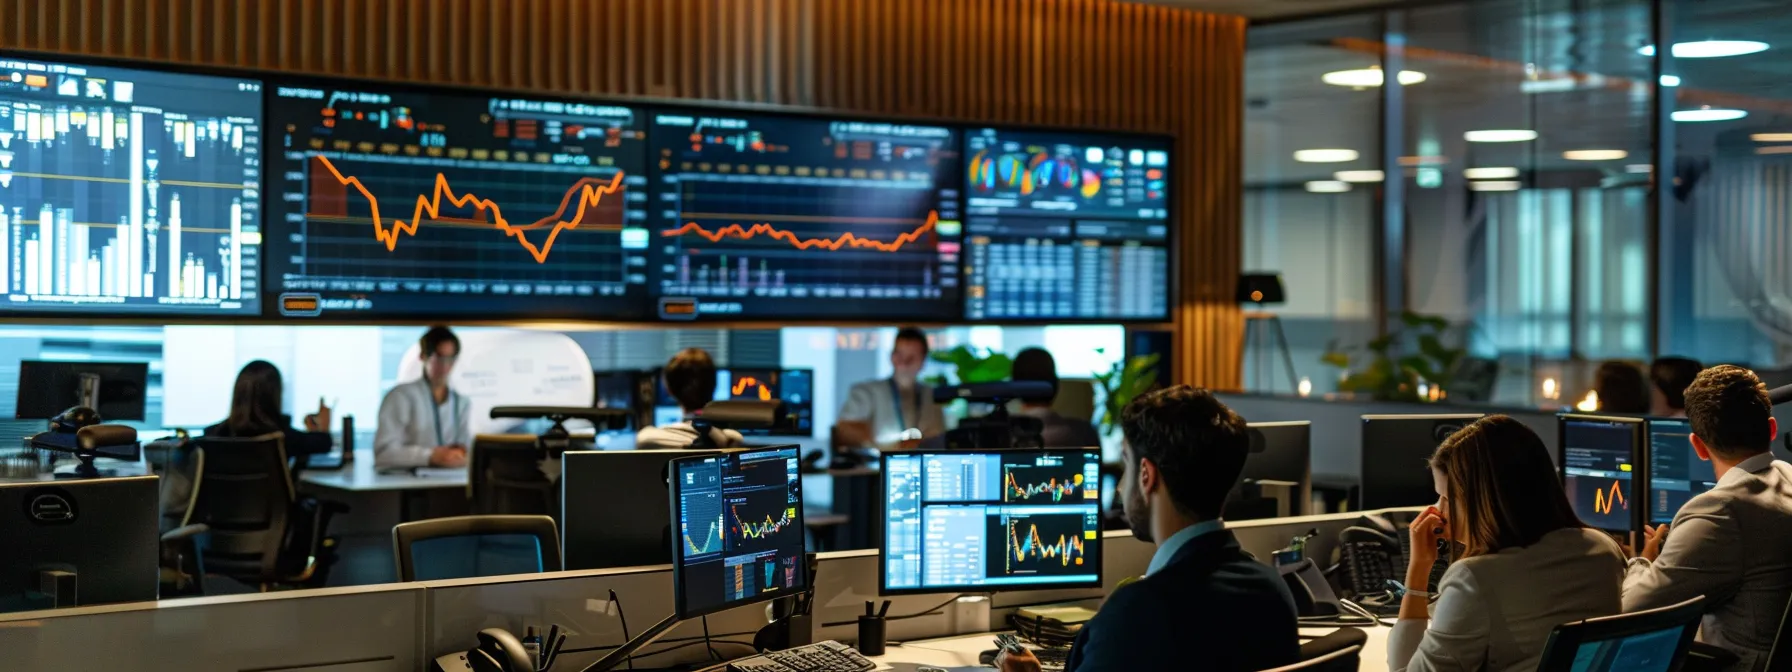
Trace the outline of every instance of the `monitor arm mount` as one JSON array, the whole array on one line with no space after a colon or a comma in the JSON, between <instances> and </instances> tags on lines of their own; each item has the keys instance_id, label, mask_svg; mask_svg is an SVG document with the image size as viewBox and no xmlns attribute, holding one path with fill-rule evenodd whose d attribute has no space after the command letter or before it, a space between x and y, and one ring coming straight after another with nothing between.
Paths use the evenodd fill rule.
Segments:
<instances>
[{"instance_id":1,"label":"monitor arm mount","mask_svg":"<svg viewBox=\"0 0 1792 672\"><path fill-rule=\"evenodd\" d=\"M711 429L769 429L780 426L787 422L788 410L783 401L722 400L709 402L691 421L698 437L689 448L713 449L717 447L711 433Z\"/></svg>"},{"instance_id":2,"label":"monitor arm mount","mask_svg":"<svg viewBox=\"0 0 1792 672\"><path fill-rule=\"evenodd\" d=\"M72 454L80 462L73 477L85 479L98 478L104 475L94 466L94 460L101 456L130 460L140 459L141 447L135 429L124 425L103 424L98 412L89 407L75 406L50 419L50 429L27 438L24 444L33 449Z\"/></svg>"},{"instance_id":3,"label":"monitor arm mount","mask_svg":"<svg viewBox=\"0 0 1792 672\"><path fill-rule=\"evenodd\" d=\"M620 430L628 427L628 412L616 409L585 407L500 406L491 409L489 416L494 419L528 419L545 418L552 422L551 426L537 437L536 445L539 459L559 459L564 452L571 449L572 435L565 425L567 420L587 420L600 429Z\"/></svg>"}]
</instances>

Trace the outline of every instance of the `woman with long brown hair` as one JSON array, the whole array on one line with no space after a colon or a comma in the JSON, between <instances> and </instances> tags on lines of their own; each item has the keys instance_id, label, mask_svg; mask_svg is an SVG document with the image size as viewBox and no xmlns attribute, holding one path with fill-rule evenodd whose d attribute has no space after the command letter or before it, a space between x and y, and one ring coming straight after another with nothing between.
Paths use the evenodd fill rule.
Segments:
<instances>
[{"instance_id":1,"label":"woman with long brown hair","mask_svg":"<svg viewBox=\"0 0 1792 672\"><path fill-rule=\"evenodd\" d=\"M1573 512L1543 440L1523 424L1506 416L1489 416L1451 435L1435 452L1429 463L1440 500L1411 524L1412 552L1399 619L1389 638L1389 668L1395 672L1445 670L1536 670L1550 631L1561 623L1619 613L1625 559L1618 545L1604 533L1586 528ZM1442 546L1455 546L1455 559L1443 575L1434 594L1427 592L1430 573Z\"/></svg>"},{"instance_id":2,"label":"woman with long brown hair","mask_svg":"<svg viewBox=\"0 0 1792 672\"><path fill-rule=\"evenodd\" d=\"M242 368L234 384L230 414L224 421L206 428L204 432L206 436L248 438L274 433L283 433L286 453L291 456L325 453L331 451L333 440L330 434L331 409L320 401L318 412L304 417L305 431L292 428L291 417L284 412L284 381L276 365L257 359Z\"/></svg>"}]
</instances>

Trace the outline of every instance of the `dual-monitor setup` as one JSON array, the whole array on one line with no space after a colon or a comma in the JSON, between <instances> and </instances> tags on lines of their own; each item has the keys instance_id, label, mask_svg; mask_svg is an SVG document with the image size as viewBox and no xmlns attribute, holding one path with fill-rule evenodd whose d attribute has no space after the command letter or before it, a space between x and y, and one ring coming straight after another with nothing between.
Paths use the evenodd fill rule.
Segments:
<instances>
[{"instance_id":1,"label":"dual-monitor setup","mask_svg":"<svg viewBox=\"0 0 1792 672\"><path fill-rule=\"evenodd\" d=\"M1169 316L1171 142L1168 138L1022 128L998 128L543 97L530 94L422 86L0 53L0 194L0 314L312 322L590 320L621 321L757 320L969 322L1158 322Z\"/></svg>"},{"instance_id":2,"label":"dual-monitor setup","mask_svg":"<svg viewBox=\"0 0 1792 672\"><path fill-rule=\"evenodd\" d=\"M1690 440L1692 430L1687 419L1647 418L1565 414L1560 417L1561 474L1569 501L1579 518L1589 526L1619 535L1640 534L1645 527L1670 523L1686 501L1717 486L1714 465L1698 456Z\"/></svg>"}]
</instances>

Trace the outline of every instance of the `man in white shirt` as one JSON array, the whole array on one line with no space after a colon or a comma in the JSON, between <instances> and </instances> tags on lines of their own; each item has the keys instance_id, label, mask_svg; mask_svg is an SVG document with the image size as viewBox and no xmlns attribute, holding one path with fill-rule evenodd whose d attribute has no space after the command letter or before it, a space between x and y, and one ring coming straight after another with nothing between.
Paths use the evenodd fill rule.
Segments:
<instances>
[{"instance_id":1,"label":"man in white shirt","mask_svg":"<svg viewBox=\"0 0 1792 672\"><path fill-rule=\"evenodd\" d=\"M420 356L423 361L423 378L397 385L388 392L380 407L375 442L375 463L378 468L439 467L460 467L466 464L468 447L472 439L470 424L470 400L450 389L448 381L460 352L460 341L446 326L433 326L420 338Z\"/></svg>"},{"instance_id":2,"label":"man in white shirt","mask_svg":"<svg viewBox=\"0 0 1792 672\"><path fill-rule=\"evenodd\" d=\"M942 408L932 400L933 388L918 381L918 376L926 362L929 348L925 334L915 327L904 327L896 333L890 359L894 371L892 378L859 382L851 390L837 417L836 432L839 443L844 446L876 445L881 448L894 447L943 434L946 428Z\"/></svg>"},{"instance_id":3,"label":"man in white shirt","mask_svg":"<svg viewBox=\"0 0 1792 672\"><path fill-rule=\"evenodd\" d=\"M1685 408L1693 432L1691 440L1698 457L1711 462L1718 482L1714 489L1692 497L1676 514L1671 525L1650 528L1640 557L1632 560L1623 587L1623 608L1627 613L1674 604L1702 594L1706 599L1700 640L1735 653L1740 659L1731 670L1761 670L1773 645L1792 590L1792 465L1773 458L1770 448L1779 431L1765 387L1752 371L1732 366L1719 366L1703 371L1685 391Z\"/></svg>"},{"instance_id":4,"label":"man in white shirt","mask_svg":"<svg viewBox=\"0 0 1792 672\"><path fill-rule=\"evenodd\" d=\"M642 428L636 435L636 449L681 449L694 447L699 435L692 421L715 396L717 387L717 370L712 358L706 351L698 348L686 348L670 359L662 371L662 382L668 394L678 401L685 418L679 423ZM744 439L738 431L716 428L710 428L710 437L716 448L738 447Z\"/></svg>"}]
</instances>

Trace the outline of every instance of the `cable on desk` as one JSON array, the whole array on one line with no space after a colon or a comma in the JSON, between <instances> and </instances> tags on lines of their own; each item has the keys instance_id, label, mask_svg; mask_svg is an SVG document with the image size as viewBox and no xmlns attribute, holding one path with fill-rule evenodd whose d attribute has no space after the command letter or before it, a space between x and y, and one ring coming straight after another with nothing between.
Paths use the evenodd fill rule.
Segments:
<instances>
[{"instance_id":1,"label":"cable on desk","mask_svg":"<svg viewBox=\"0 0 1792 672\"><path fill-rule=\"evenodd\" d=\"M704 642L712 660L718 661L723 660L715 650L711 641L710 633L707 621L707 614L701 618L704 632Z\"/></svg>"},{"instance_id":2,"label":"cable on desk","mask_svg":"<svg viewBox=\"0 0 1792 672\"><path fill-rule=\"evenodd\" d=\"M958 594L940 604L920 612L903 615L886 617L886 621L906 620L936 614L942 609L950 605L964 595ZM830 623L823 623L821 627L832 627L848 625L856 625L858 621L856 619L851 621L836 622Z\"/></svg>"},{"instance_id":3,"label":"cable on desk","mask_svg":"<svg viewBox=\"0 0 1792 672\"><path fill-rule=\"evenodd\" d=\"M561 650L563 654L607 651L619 648L623 645L604 645L598 646ZM683 642L687 645L704 642L704 638L700 636L685 637L660 639L654 645L678 642ZM747 636L758 634L754 631L727 633L715 635L715 641L719 642L744 644L737 640L725 640L720 638ZM650 654L635 654L643 657Z\"/></svg>"},{"instance_id":4,"label":"cable on desk","mask_svg":"<svg viewBox=\"0 0 1792 672\"><path fill-rule=\"evenodd\" d=\"M626 621L625 611L616 593L613 589L609 589L608 594L610 600L616 607L622 630L623 638L625 642L632 640ZM627 661L629 670L635 670L632 655Z\"/></svg>"}]
</instances>

